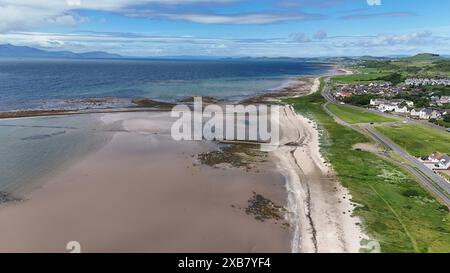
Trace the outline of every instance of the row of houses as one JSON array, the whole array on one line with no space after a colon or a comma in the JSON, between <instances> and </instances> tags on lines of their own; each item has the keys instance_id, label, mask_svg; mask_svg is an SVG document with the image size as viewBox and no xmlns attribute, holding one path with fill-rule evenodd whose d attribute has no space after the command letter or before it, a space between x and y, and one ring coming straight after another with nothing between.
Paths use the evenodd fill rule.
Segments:
<instances>
[{"instance_id":1,"label":"row of houses","mask_svg":"<svg viewBox=\"0 0 450 273\"><path fill-rule=\"evenodd\" d=\"M382 112L388 112L405 113L409 113L409 109L413 107L414 103L410 101L400 100L395 100L375 99L371 99L370 104L372 106L377 107L378 110Z\"/></svg>"},{"instance_id":2,"label":"row of houses","mask_svg":"<svg viewBox=\"0 0 450 273\"><path fill-rule=\"evenodd\" d=\"M347 84L339 86L339 87L335 95L343 98L350 97L354 95L359 95L372 94L384 97L392 97L399 94L403 93L408 89L405 87L394 87L388 82L385 83L381 83L359 84Z\"/></svg>"},{"instance_id":3,"label":"row of houses","mask_svg":"<svg viewBox=\"0 0 450 273\"><path fill-rule=\"evenodd\" d=\"M448 113L444 110L428 108L414 109L414 103L410 101L402 100L393 100L377 99L373 99L369 102L372 107L376 107L379 111L384 112L392 112L404 114L409 114L412 118L419 119L427 120L434 119L438 119Z\"/></svg>"},{"instance_id":4,"label":"row of houses","mask_svg":"<svg viewBox=\"0 0 450 273\"><path fill-rule=\"evenodd\" d=\"M438 119L442 117L442 116L446 114L446 112L438 109L427 108L424 108L420 109L412 109L410 113L410 116L413 118L427 120L434 119Z\"/></svg>"},{"instance_id":5,"label":"row of houses","mask_svg":"<svg viewBox=\"0 0 450 273\"><path fill-rule=\"evenodd\" d=\"M436 96L432 96L430 99L432 104L434 104L440 106L444 105L445 104L450 104L450 96L440 96L442 97Z\"/></svg>"},{"instance_id":6,"label":"row of houses","mask_svg":"<svg viewBox=\"0 0 450 273\"><path fill-rule=\"evenodd\" d=\"M435 85L441 85L450 86L450 79L439 79L419 78L409 78L411 79L406 79L405 82L406 85L415 86Z\"/></svg>"}]
</instances>

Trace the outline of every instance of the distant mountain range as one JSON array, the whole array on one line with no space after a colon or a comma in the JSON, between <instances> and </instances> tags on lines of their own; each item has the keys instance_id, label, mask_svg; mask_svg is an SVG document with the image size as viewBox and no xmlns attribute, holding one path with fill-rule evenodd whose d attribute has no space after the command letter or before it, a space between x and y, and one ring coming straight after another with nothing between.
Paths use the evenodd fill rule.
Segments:
<instances>
[{"instance_id":1,"label":"distant mountain range","mask_svg":"<svg viewBox=\"0 0 450 273\"><path fill-rule=\"evenodd\" d=\"M359 60L385 60L394 59L417 60L437 60L450 57L447 55L440 56L436 54L426 53L422 53L414 56L402 55L390 55L382 57L365 56L343 57L334 57L330 56L326 57L304 58L278 57L228 57L192 56L178 56L140 57L134 57L130 59L169 59L192 60L262 60L277 60L284 61L288 60L303 61L333 62ZM74 59L120 59L129 58L120 55L101 51L97 51L81 53L77 53L69 51L48 51L26 46L17 46L9 44L0 44L0 58L51 58Z\"/></svg>"},{"instance_id":2,"label":"distant mountain range","mask_svg":"<svg viewBox=\"0 0 450 273\"><path fill-rule=\"evenodd\" d=\"M123 58L121 55L98 51L82 53L76 53L69 51L48 51L30 47L24 46L16 46L9 44L2 44L0 47L0 58L57 58L80 59L118 59Z\"/></svg>"}]
</instances>

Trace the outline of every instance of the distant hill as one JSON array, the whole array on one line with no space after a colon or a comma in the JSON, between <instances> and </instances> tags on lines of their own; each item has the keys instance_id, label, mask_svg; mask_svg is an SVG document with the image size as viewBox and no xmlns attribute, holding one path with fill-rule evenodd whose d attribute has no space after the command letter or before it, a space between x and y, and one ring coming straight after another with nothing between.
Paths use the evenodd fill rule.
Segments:
<instances>
[{"instance_id":1,"label":"distant hill","mask_svg":"<svg viewBox=\"0 0 450 273\"><path fill-rule=\"evenodd\" d=\"M26 46L16 46L9 44L2 44L0 47L0 58L59 58L82 59L118 59L123 57L117 54L113 54L105 52L100 51L81 53L76 53L69 51L48 51Z\"/></svg>"},{"instance_id":2,"label":"distant hill","mask_svg":"<svg viewBox=\"0 0 450 273\"><path fill-rule=\"evenodd\" d=\"M411 57L402 58L405 60L414 61L436 61L441 60L445 57L443 57L437 54L427 53L422 53Z\"/></svg>"}]
</instances>

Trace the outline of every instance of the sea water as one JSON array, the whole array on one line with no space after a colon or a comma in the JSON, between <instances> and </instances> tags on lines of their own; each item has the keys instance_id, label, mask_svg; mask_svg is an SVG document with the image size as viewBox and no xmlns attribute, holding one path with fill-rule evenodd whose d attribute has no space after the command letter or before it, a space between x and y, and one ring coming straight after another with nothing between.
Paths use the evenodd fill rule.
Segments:
<instances>
[{"instance_id":1,"label":"sea water","mask_svg":"<svg viewBox=\"0 0 450 273\"><path fill-rule=\"evenodd\" d=\"M322 74L331 68L329 64L304 62L292 60L210 60L206 61L184 60L22 60L0 59L0 112L17 110L59 108L63 100L86 98L121 98L125 99L142 98L170 101L193 96L207 96L225 99L239 99L265 92L280 86L291 77L301 75L315 75Z\"/></svg>"}]
</instances>

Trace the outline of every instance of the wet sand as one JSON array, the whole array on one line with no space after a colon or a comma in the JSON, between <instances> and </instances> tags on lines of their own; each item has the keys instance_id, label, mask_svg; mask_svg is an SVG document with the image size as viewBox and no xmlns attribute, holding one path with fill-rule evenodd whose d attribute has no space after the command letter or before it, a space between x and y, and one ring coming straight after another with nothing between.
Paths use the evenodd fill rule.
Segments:
<instances>
[{"instance_id":1,"label":"wet sand","mask_svg":"<svg viewBox=\"0 0 450 273\"><path fill-rule=\"evenodd\" d=\"M67 168L57 170L40 181L42 187L23 196L24 202L11 202L0 205L0 252L66 252L66 244L70 241L79 241L83 252L290 252L291 232L275 220L261 222L244 212L255 191L276 203L284 206L286 198L284 178L277 172L272 162L260 163L258 167L249 171L241 168L217 168L199 164L196 155L216 148L215 144L208 142L175 142L171 138L168 131L172 122L168 113L117 113L98 116L107 124L122 123L123 130L105 133L111 134L111 140L99 150L92 152Z\"/></svg>"}]
</instances>

